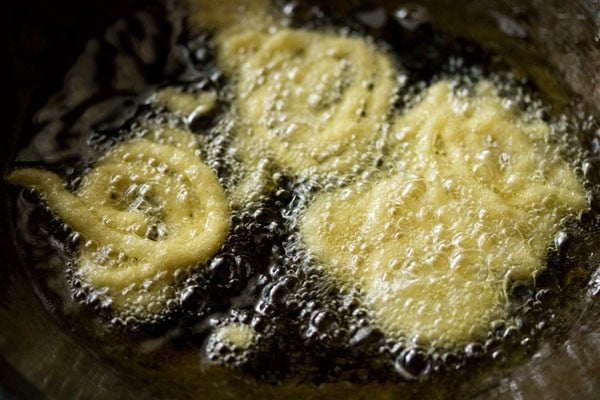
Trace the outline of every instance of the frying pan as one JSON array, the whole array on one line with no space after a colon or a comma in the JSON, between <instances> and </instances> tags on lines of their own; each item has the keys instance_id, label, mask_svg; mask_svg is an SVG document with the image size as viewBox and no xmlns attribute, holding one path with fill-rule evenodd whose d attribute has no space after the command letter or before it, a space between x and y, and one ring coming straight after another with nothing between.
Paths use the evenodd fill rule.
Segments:
<instances>
[{"instance_id":1,"label":"frying pan","mask_svg":"<svg viewBox=\"0 0 600 400\"><path fill-rule=\"evenodd\" d=\"M328 2L329 6L343 13L384 9L411 24L424 18L449 34L475 42L516 66L540 88L547 102L560 105L566 99L575 99L588 114L598 115L600 102L600 5L597 0L577 0L566 2L555 0L510 1L506 0L416 1L370 1ZM12 229L15 213L7 198L11 189L2 184L0 188L0 210L2 217L0 228L0 398L14 399L37 398L133 399L171 397L173 393L153 386L132 371L123 371L79 342L72 331L47 310L51 305L43 303L26 273ZM102 35L106 27L149 3L140 1L73 1L45 2L36 0L2 3L3 38L5 42L4 101L1 120L0 159L3 176L19 149L29 142L32 134L34 113L63 85L62 78L84 49L88 39ZM559 340L536 348L530 358L512 368L448 390L447 396L461 398L594 399L600 391L600 248L590 245L581 249L590 252L589 273L573 311L572 321ZM590 166L592 172L600 170L600 137L590 137L587 145L594 153ZM598 212L598 199L594 196L591 206Z\"/></svg>"}]
</instances>

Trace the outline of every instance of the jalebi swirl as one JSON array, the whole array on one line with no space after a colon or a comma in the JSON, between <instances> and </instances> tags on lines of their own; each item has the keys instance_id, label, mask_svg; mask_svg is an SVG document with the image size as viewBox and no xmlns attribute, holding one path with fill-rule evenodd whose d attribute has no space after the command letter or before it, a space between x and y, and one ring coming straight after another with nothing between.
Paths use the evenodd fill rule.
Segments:
<instances>
[{"instance_id":1,"label":"jalebi swirl","mask_svg":"<svg viewBox=\"0 0 600 400\"><path fill-rule=\"evenodd\" d=\"M154 141L147 138L136 138L113 147L83 178L75 193L66 189L62 178L51 172L41 169L28 168L15 170L7 176L10 183L35 188L51 211L83 237L85 243L80 246L77 262L77 275L94 288L107 288L117 308L135 302L134 294L139 294L134 288L164 277L178 269L205 263L220 248L228 233L230 221L227 199L214 172L195 154L193 134L172 128L154 127Z\"/></svg>"},{"instance_id":2,"label":"jalebi swirl","mask_svg":"<svg viewBox=\"0 0 600 400\"><path fill-rule=\"evenodd\" d=\"M219 57L226 68L237 74L237 101L241 121L237 146L243 159L269 155L280 168L297 175L332 172L346 172L353 166L368 158L374 150L389 116L396 86L394 66L388 56L363 39L298 30L283 29L271 35L252 30L225 37L221 40Z\"/></svg>"},{"instance_id":3,"label":"jalebi swirl","mask_svg":"<svg viewBox=\"0 0 600 400\"><path fill-rule=\"evenodd\" d=\"M300 228L305 245L341 283L360 286L376 324L389 333L437 343L463 343L482 334L494 318L503 318L507 285L512 281L525 281L541 270L553 237L565 219L588 207L585 191L567 164L549 142L550 127L538 120L526 121L515 110L507 110L489 83L479 84L473 97L457 97L447 83L441 82L430 88L421 102L408 111L395 122L396 154L403 166L398 172L365 188L349 187L336 192L319 194L303 215Z\"/></svg>"}]
</instances>

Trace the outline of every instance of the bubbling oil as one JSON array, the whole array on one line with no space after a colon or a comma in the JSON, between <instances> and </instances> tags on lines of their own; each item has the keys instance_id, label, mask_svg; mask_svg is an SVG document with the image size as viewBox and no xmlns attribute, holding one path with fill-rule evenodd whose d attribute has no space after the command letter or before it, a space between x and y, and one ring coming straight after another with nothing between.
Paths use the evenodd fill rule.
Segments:
<instances>
[{"instance_id":1,"label":"bubbling oil","mask_svg":"<svg viewBox=\"0 0 600 400\"><path fill-rule=\"evenodd\" d=\"M150 27L165 25L160 12L145 11L135 15L149 30L140 37L130 31L133 22L125 20L109 30L105 38L92 41L68 76L66 88L38 113L39 132L16 160L59 171L72 191L79 187L82 178L106 151L146 133L154 123L191 131L198 142L198 154L213 171L231 202L231 227L225 242L206 264L170 271L172 284L163 289L159 306L140 312L116 312L105 289L91 286L77 278L76 258L83 236L56 218L38 197L27 188L16 199L20 215L16 230L29 255L25 258L29 272L53 311L95 351L130 370L184 387L184 391L215 394L220 386L209 382L216 377L244 388L240 381L249 377L257 387L278 383L282 394L298 389L300 384L352 382L362 385L382 384L390 394L400 387L404 397L427 388L423 386L393 386L438 375L440 384L467 377L468 366L511 364L529 356L538 343L568 327L568 302L557 294L582 283L590 272L586 258L597 222L597 206L564 224L548 250L547 265L532 282L521 282L509 287L508 313L490 322L485 333L468 342L452 345L423 341L402 334L390 336L377 327L360 288L339 284L306 248L298 225L304 212L318 193L369 185L399 167L384 147L375 145L377 156L352 157L345 173L298 173L299 168L285 169L275 156L252 157L251 169L236 140L239 130L248 128L237 105L236 80L218 59L219 40L211 26L189 28L179 12L169 16L172 36L167 47ZM308 29L342 37L367 38L371 46L385 53L396 70L392 115L419 102L431 83L447 79L467 94L478 81L491 80L508 108L515 107L534 118L541 118L551 124L553 142L572 165L582 165L578 170L592 199L597 197L599 179L594 156L579 143L596 126L586 115L562 115L548 108L526 80L516 78L508 67L476 45L445 36L425 21L416 21L414 26L384 13L382 19L363 12L349 19L298 3L268 5L278 15L275 29ZM130 54L129 35L154 50L143 56ZM119 63L130 66L106 72L108 47L117 51ZM151 214L153 207L138 189L128 188L141 209ZM124 96L122 85L132 73L139 83ZM209 93L210 106L200 109L193 100L202 93ZM72 81L89 82L78 92L72 90ZM161 239L159 226L149 234ZM177 102L169 94L183 94ZM385 132L387 122L382 120L380 129ZM229 388L231 394L244 389Z\"/></svg>"}]
</instances>

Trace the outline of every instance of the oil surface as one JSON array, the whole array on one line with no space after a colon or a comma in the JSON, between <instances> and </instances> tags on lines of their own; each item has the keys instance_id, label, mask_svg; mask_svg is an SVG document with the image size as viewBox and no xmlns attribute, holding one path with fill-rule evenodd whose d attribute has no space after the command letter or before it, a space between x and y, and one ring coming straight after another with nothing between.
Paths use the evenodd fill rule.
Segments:
<instances>
[{"instance_id":1,"label":"oil surface","mask_svg":"<svg viewBox=\"0 0 600 400\"><path fill-rule=\"evenodd\" d=\"M298 234L298 209L317 192L375 178L390 165L371 158L359 161L350 176L327 176L323 179L291 173L266 160L256 159L258 173L249 176L233 143L237 126L232 83L217 61L217 47L210 31L189 30L179 5L173 8L152 7L112 26L103 38L93 39L65 79L65 87L35 116L38 130L17 159L17 165L36 165L59 172L74 189L99 158L117 144L132 138L151 122L190 130L198 137L201 154L233 201L230 236L214 257L201 268L176 273L172 299L165 311L144 319L135 314L114 312L104 293L83 287L74 277L73 261L80 237L51 214L33 192L25 190L15 198L20 214L16 228L25 250L24 262L43 298L66 327L75 331L80 340L101 357L115 361L125 370L147 376L165 391L180 396L191 393L227 397L251 388L268 395L312 393L314 383L324 383L319 394L353 392L359 395L393 393L408 397L415 392L425 397L442 394L445 386L459 380L476 379L475 367L506 368L527 358L542 342L556 340L572 321L569 316L595 265L589 256L598 245L597 222L598 151L595 121L574 107L563 110L550 110L527 80L515 78L508 66L476 45L444 35L424 20L409 18L411 13L386 14L382 9L364 10L353 16L340 16L322 9L292 3L274 5L290 27L325 31L345 36L367 37L390 56L398 72L395 107L398 111L417 102L424 88L441 79L451 79L466 88L484 78L492 81L509 103L552 124L553 139L584 182L592 200L592 210L571 221L558 233L547 257L548 268L532 283L512 288L511 319L493 321L487 334L475 342L448 348L390 338L374 327L358 293L341 289L303 249ZM152 100L154 93L166 86L191 94L206 92L215 93L217 101L211 111L189 119ZM406 382L427 380L433 375L440 386ZM359 384L358 389L348 389L348 382Z\"/></svg>"}]
</instances>

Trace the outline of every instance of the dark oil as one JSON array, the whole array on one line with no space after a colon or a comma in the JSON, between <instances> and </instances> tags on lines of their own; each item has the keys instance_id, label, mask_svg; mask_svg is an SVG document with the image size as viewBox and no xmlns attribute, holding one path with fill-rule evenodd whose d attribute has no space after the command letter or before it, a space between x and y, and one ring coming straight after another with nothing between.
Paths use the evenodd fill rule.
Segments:
<instances>
[{"instance_id":1,"label":"dark oil","mask_svg":"<svg viewBox=\"0 0 600 400\"><path fill-rule=\"evenodd\" d=\"M232 228L226 243L207 264L177 277L176 294L165 311L145 318L114 313L101 294L72 278L79 236L54 217L30 190L13 190L18 212L14 225L21 244L23 263L42 299L61 326L74 334L89 350L127 374L139 376L162 395L180 397L238 398L291 396L376 398L382 396L434 398L453 397L454 389L507 370L531 357L542 344L556 342L569 330L589 299L600 291L597 275L600 221L600 140L597 123L576 101L559 107L546 100L558 96L514 73L517 67L479 44L447 34L432 24L424 7L390 11L384 8L360 8L342 14L333 7L296 2L276 4L294 27L368 36L393 57L402 78L395 107L409 106L428 84L444 78L453 79L466 87L482 78L493 80L505 97L550 123L566 158L575 168L589 193L591 208L559 231L547 258L548 268L534 281L511 288L512 317L494 322L482 340L454 348L439 348L389 337L372 325L358 293L340 290L314 259L307 258L296 235L296 210L324 186L273 170L268 192L232 211ZM230 83L218 68L212 33L188 29L182 4L153 5L109 27L103 37L92 39L65 78L64 86L36 115L32 141L19 154L14 165L36 165L59 172L76 189L80 177L106 150L123 141L148 120L175 126L187 126L201 138L203 156L226 188L236 185L238 161L227 152L234 130L228 113L232 101ZM150 96L164 86L174 86L188 92L212 91L218 94L218 105L211 113L187 122L147 103ZM248 350L217 341L219 329L234 324L249 326L256 336Z\"/></svg>"}]
</instances>

